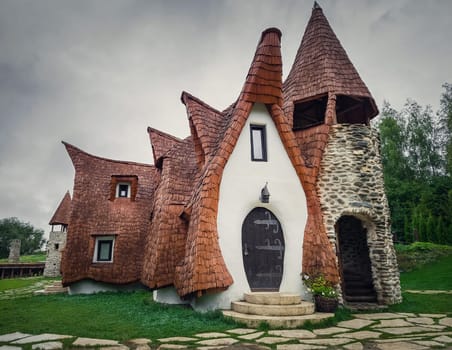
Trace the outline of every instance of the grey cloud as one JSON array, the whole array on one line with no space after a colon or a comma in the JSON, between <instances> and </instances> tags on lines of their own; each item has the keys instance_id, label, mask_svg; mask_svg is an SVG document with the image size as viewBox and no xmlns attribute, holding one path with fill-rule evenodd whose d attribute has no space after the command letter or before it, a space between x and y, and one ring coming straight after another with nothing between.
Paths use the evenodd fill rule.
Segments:
<instances>
[{"instance_id":1,"label":"grey cloud","mask_svg":"<svg viewBox=\"0 0 452 350\"><path fill-rule=\"evenodd\" d=\"M0 178L9 180L0 183L0 217L16 216L44 229L66 190L72 189L73 167L60 141L65 140L91 153L105 157L150 163L153 159L145 127L152 126L180 137L188 136L189 130L184 106L180 102L181 90L187 90L218 109L225 108L236 99L244 81L261 31L274 25L282 30L283 71L286 76L292 63L312 8L313 1L248 0L130 1L118 0L80 1L32 0L2 0L0 4ZM443 81L452 81L451 46L447 44L452 27L449 17L452 10L451 1L389 0L375 1L338 0L319 1L333 28L379 104L386 98L398 108L408 96L423 104L437 104Z\"/></svg>"}]
</instances>

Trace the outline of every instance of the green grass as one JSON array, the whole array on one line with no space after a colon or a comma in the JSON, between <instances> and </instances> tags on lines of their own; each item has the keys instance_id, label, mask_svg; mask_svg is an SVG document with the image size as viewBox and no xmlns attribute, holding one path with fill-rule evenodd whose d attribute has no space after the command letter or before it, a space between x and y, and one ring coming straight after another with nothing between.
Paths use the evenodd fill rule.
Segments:
<instances>
[{"instance_id":1,"label":"green grass","mask_svg":"<svg viewBox=\"0 0 452 350\"><path fill-rule=\"evenodd\" d=\"M46 254L44 253L39 253L41 254L25 255L20 257L20 262L26 263L39 262L45 262L46 258ZM4 259L0 259L0 263L8 263L8 258L2 258Z\"/></svg>"},{"instance_id":2,"label":"green grass","mask_svg":"<svg viewBox=\"0 0 452 350\"><path fill-rule=\"evenodd\" d=\"M73 296L63 295L26 297L12 300L0 300L0 334L18 331L36 334L49 332L79 336L123 340L139 337L147 337L153 339L174 336L190 336L196 333L215 331L219 332L238 327L236 323L224 318L220 311L202 314L181 306L169 306L156 303L151 300L151 293L144 291L130 293L101 293L94 295L77 295Z\"/></svg>"},{"instance_id":3,"label":"green grass","mask_svg":"<svg viewBox=\"0 0 452 350\"><path fill-rule=\"evenodd\" d=\"M422 290L452 290L452 255L450 255L441 257L435 262L413 270L409 272L401 273L400 277L402 289L405 290L409 289ZM451 300L452 296L450 296Z\"/></svg>"},{"instance_id":4,"label":"green grass","mask_svg":"<svg viewBox=\"0 0 452 350\"><path fill-rule=\"evenodd\" d=\"M221 332L241 326L231 320L224 318L220 311L200 314L187 307L162 305L152 301L150 292L144 291L129 293L102 293L91 295L75 295L31 296L30 293L23 296L18 291L31 288L37 283L44 283L47 279L39 278L0 280L0 295L9 293L17 295L0 299L0 334L18 331L35 334L42 333L57 333L78 336L123 340L139 337L146 337L154 340L174 336L190 336L202 332ZM402 289L452 289L451 269L452 263L452 249L435 247L423 243L397 248L398 253L406 256L415 255L416 259L411 259L412 271L401 274ZM430 295L403 293L403 303L389 307L389 311L398 312L429 313L445 313L452 314L452 296L445 294ZM315 325L309 324L303 327L308 329L331 326L342 320L351 318L349 310L339 308L334 318ZM263 323L259 328L266 330L269 326ZM449 254L438 253L438 249Z\"/></svg>"},{"instance_id":5,"label":"green grass","mask_svg":"<svg viewBox=\"0 0 452 350\"><path fill-rule=\"evenodd\" d=\"M434 295L422 294L402 293L403 297L403 301L401 304L393 305L389 306L388 311L397 312L427 313L439 313L452 314L452 296L449 294L436 294Z\"/></svg>"},{"instance_id":6,"label":"green grass","mask_svg":"<svg viewBox=\"0 0 452 350\"><path fill-rule=\"evenodd\" d=\"M30 277L28 278L23 278L5 279L1 279L0 282L0 292L4 291L9 290L28 287L33 285L42 280L44 280L44 277Z\"/></svg>"}]
</instances>

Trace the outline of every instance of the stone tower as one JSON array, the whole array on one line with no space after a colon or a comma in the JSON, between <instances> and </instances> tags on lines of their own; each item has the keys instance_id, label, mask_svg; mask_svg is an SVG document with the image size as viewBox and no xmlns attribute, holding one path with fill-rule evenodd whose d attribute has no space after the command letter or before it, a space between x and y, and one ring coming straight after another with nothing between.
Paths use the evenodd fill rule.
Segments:
<instances>
[{"instance_id":1,"label":"stone tower","mask_svg":"<svg viewBox=\"0 0 452 350\"><path fill-rule=\"evenodd\" d=\"M61 263L62 251L66 244L67 229L70 218L71 206L71 198L68 190L49 223L51 226L51 231L49 235L49 240L47 244L47 254L44 272L44 276L49 277L57 277L61 275L60 269Z\"/></svg>"},{"instance_id":2,"label":"stone tower","mask_svg":"<svg viewBox=\"0 0 452 350\"><path fill-rule=\"evenodd\" d=\"M390 228L390 215L384 187L380 153L379 134L370 127L370 120L379 113L372 96L348 57L344 49L331 28L321 9L316 2L291 70L283 85L284 111L289 116L306 164L311 170L320 202L321 220L336 258L337 269L339 273L343 302L366 302L387 304L400 303L401 297L398 268ZM303 271L315 271L315 266L309 265L309 261L315 261L315 253L305 248L311 244L308 236L304 243Z\"/></svg>"},{"instance_id":3,"label":"stone tower","mask_svg":"<svg viewBox=\"0 0 452 350\"><path fill-rule=\"evenodd\" d=\"M13 239L10 241L9 248L9 253L8 262L11 263L19 263L20 259L20 255L21 241L20 239Z\"/></svg>"}]
</instances>

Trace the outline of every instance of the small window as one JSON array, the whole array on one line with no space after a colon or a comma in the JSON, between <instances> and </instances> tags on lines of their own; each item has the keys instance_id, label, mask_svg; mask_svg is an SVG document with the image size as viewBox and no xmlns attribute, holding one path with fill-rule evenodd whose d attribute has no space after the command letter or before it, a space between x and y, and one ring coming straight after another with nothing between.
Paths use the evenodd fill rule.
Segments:
<instances>
[{"instance_id":1,"label":"small window","mask_svg":"<svg viewBox=\"0 0 452 350\"><path fill-rule=\"evenodd\" d=\"M112 236L107 236L103 237L97 237L96 239L95 252L93 261L96 262L112 262L113 260L114 237Z\"/></svg>"},{"instance_id":2,"label":"small window","mask_svg":"<svg viewBox=\"0 0 452 350\"><path fill-rule=\"evenodd\" d=\"M266 134L266 130L265 125L250 125L251 139L251 157L252 161L267 161L267 157Z\"/></svg>"},{"instance_id":3,"label":"small window","mask_svg":"<svg viewBox=\"0 0 452 350\"><path fill-rule=\"evenodd\" d=\"M130 198L130 183L118 183L117 186L117 190L116 197L121 198Z\"/></svg>"},{"instance_id":4,"label":"small window","mask_svg":"<svg viewBox=\"0 0 452 350\"><path fill-rule=\"evenodd\" d=\"M110 193L109 200L112 201L119 198L129 198L132 202L136 199L138 187L138 177L135 175L112 175L110 185ZM121 201L124 205L127 201Z\"/></svg>"},{"instance_id":5,"label":"small window","mask_svg":"<svg viewBox=\"0 0 452 350\"><path fill-rule=\"evenodd\" d=\"M55 244L54 245L54 249L58 251L59 249L59 244L57 243Z\"/></svg>"}]
</instances>

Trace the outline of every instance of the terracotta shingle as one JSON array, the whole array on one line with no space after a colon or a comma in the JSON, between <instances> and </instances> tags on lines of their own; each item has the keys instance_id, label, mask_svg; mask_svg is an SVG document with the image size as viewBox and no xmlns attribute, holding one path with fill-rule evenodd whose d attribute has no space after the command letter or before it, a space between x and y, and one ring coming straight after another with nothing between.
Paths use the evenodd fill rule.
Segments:
<instances>
[{"instance_id":1,"label":"terracotta shingle","mask_svg":"<svg viewBox=\"0 0 452 350\"><path fill-rule=\"evenodd\" d=\"M69 192L68 190L59 205L49 223L49 225L68 225L70 220L71 206L71 197Z\"/></svg>"},{"instance_id":2,"label":"terracotta shingle","mask_svg":"<svg viewBox=\"0 0 452 350\"><path fill-rule=\"evenodd\" d=\"M153 200L153 195L159 180L158 170L153 166L131 162L115 161L91 155L69 144L64 143L75 168L75 177L70 222L68 228L66 248L63 253L62 263L63 279L64 285L84 279L90 279L103 282L120 284L134 282L140 280L145 238L149 228L149 215ZM137 188L134 202L129 198L116 198L110 201L112 175L137 177ZM112 263L93 263L95 240L96 235L115 235L115 246Z\"/></svg>"},{"instance_id":3,"label":"terracotta shingle","mask_svg":"<svg viewBox=\"0 0 452 350\"><path fill-rule=\"evenodd\" d=\"M360 97L367 99L369 103L368 117L372 118L378 114L378 110L372 96L348 57L340 42L331 28L321 8L316 4L313 9L294 62L288 76L283 85L284 103L284 110L290 119L293 113L293 103L330 93L338 95L344 95Z\"/></svg>"},{"instance_id":4,"label":"terracotta shingle","mask_svg":"<svg viewBox=\"0 0 452 350\"><path fill-rule=\"evenodd\" d=\"M150 127L148 127L148 132L151 142L154 160L154 164L159 167L163 156L177 143L181 141L179 138Z\"/></svg>"},{"instance_id":5,"label":"terracotta shingle","mask_svg":"<svg viewBox=\"0 0 452 350\"><path fill-rule=\"evenodd\" d=\"M152 213L152 222L146 240L142 277L142 282L152 288L160 287L174 284L176 266L181 262L184 256L184 250L188 223L181 215L185 205L189 199L195 182L197 178L197 170L196 159L192 139L177 141L166 154L161 166L161 180L155 192Z\"/></svg>"}]
</instances>

